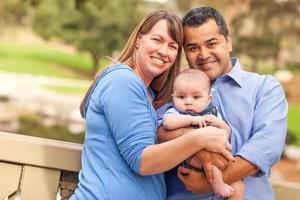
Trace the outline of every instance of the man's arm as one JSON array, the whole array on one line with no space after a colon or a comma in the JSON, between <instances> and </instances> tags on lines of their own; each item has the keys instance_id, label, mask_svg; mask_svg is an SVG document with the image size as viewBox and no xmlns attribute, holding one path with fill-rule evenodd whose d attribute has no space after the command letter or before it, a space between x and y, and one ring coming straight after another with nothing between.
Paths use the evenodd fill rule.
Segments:
<instances>
[{"instance_id":1,"label":"man's arm","mask_svg":"<svg viewBox=\"0 0 300 200\"><path fill-rule=\"evenodd\" d=\"M279 83L272 77L268 76L264 81L264 83L257 96L253 120L252 135L249 139L239 150L236 154L236 162L230 164L223 173L224 182L231 183L249 175L254 175L259 176L268 173L271 166L275 164L280 157L283 148L286 131L286 127L287 105L283 90ZM179 177L190 191L195 192L199 192L210 191L211 189L209 184L205 177L204 173L201 174L184 168L180 168L178 174ZM189 173L189 176L183 177L180 172Z\"/></svg>"},{"instance_id":2,"label":"man's arm","mask_svg":"<svg viewBox=\"0 0 300 200\"><path fill-rule=\"evenodd\" d=\"M186 188L190 191L194 193L208 192L212 190L211 186L206 177L204 173L200 173L189 169L188 168L180 167L178 170L178 174L177 174L180 180L184 183ZM242 179L244 177L255 174L255 173L259 171L257 167L241 157L237 156L235 162L231 162L227 168L222 172L224 181L225 182L229 184ZM183 176L182 173L184 174L188 174L187 176Z\"/></svg>"},{"instance_id":3,"label":"man's arm","mask_svg":"<svg viewBox=\"0 0 300 200\"><path fill-rule=\"evenodd\" d=\"M251 136L246 143L241 146L241 147L235 155L243 158L255 165L260 169L258 173L254 176L260 176L269 173L271 167L279 160L284 147L287 129L287 117L288 107L283 88L282 88L280 84L274 77L270 76L266 76L263 80L263 82L259 91L256 98L256 103L254 109L252 127L251 132ZM242 133L243 130L238 130Z\"/></svg>"}]
</instances>

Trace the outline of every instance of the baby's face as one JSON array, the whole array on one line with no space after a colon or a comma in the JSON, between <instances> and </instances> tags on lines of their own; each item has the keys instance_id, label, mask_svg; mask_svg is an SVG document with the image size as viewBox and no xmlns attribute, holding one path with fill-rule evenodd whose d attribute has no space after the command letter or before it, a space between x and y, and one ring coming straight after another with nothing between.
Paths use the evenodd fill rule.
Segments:
<instances>
[{"instance_id":1,"label":"baby's face","mask_svg":"<svg viewBox=\"0 0 300 200\"><path fill-rule=\"evenodd\" d=\"M173 101L177 109L183 112L200 112L204 110L209 104L211 100L211 96L209 93L209 88L205 88L205 86L197 81L192 81L190 82L181 82L177 84L174 86Z\"/></svg>"}]
</instances>

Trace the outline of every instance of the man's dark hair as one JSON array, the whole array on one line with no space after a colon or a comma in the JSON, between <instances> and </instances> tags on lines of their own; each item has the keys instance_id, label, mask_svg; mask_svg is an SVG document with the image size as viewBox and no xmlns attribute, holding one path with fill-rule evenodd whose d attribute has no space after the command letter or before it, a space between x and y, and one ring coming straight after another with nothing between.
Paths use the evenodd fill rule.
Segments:
<instances>
[{"instance_id":1,"label":"man's dark hair","mask_svg":"<svg viewBox=\"0 0 300 200\"><path fill-rule=\"evenodd\" d=\"M209 20L212 19L215 21L219 28L220 33L226 38L227 38L228 34L228 29L225 21L223 17L216 9L209 7L198 7L191 10L183 17L182 21L183 27L188 26L192 27L196 27L201 25L205 23Z\"/></svg>"}]
</instances>

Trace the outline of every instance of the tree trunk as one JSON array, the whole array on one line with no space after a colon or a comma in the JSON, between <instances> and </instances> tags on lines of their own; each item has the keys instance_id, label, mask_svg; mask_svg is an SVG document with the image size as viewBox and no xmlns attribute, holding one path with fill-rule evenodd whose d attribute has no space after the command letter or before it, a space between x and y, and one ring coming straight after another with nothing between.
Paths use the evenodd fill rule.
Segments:
<instances>
[{"instance_id":1,"label":"tree trunk","mask_svg":"<svg viewBox=\"0 0 300 200\"><path fill-rule=\"evenodd\" d=\"M231 25L234 18L243 13L249 12L251 4L251 0L234 0L233 2L229 3L229 4L225 9L225 13L224 17L228 26L230 26Z\"/></svg>"},{"instance_id":2,"label":"tree trunk","mask_svg":"<svg viewBox=\"0 0 300 200\"><path fill-rule=\"evenodd\" d=\"M93 63L92 69L91 71L91 75L94 76L96 75L98 71L98 67L100 59L100 55L96 52L90 52L92 57Z\"/></svg>"},{"instance_id":3,"label":"tree trunk","mask_svg":"<svg viewBox=\"0 0 300 200\"><path fill-rule=\"evenodd\" d=\"M283 63L280 57L280 53L281 49L280 44L281 46L281 42L279 38L277 38L276 41L276 45L274 50L273 59L275 60L274 65L274 71L277 71L283 68Z\"/></svg>"}]
</instances>

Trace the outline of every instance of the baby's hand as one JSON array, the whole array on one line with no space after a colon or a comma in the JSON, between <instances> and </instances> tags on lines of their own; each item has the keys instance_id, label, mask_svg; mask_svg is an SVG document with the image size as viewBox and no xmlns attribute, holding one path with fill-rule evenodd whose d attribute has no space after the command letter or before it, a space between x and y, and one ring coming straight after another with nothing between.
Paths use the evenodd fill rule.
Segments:
<instances>
[{"instance_id":1,"label":"baby's hand","mask_svg":"<svg viewBox=\"0 0 300 200\"><path fill-rule=\"evenodd\" d=\"M192 122L191 120L191 125L198 126L199 128L203 128L203 127L207 126L205 118L202 116L191 116Z\"/></svg>"},{"instance_id":2,"label":"baby's hand","mask_svg":"<svg viewBox=\"0 0 300 200\"><path fill-rule=\"evenodd\" d=\"M203 116L204 119L206 124L211 126L220 127L220 122L221 124L220 120L222 119L220 119L214 115L211 114Z\"/></svg>"}]
</instances>

